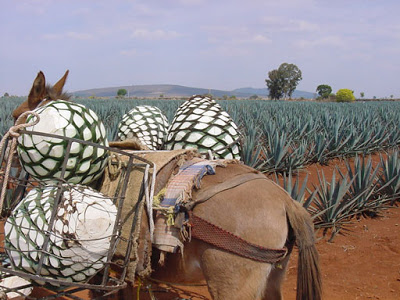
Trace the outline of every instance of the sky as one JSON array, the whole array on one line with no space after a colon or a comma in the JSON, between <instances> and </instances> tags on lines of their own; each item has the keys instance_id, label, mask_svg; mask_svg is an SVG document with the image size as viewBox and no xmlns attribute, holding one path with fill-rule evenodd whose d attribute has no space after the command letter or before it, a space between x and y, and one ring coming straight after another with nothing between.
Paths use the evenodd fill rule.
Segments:
<instances>
[{"instance_id":1,"label":"sky","mask_svg":"<svg viewBox=\"0 0 400 300\"><path fill-rule=\"evenodd\" d=\"M11 95L27 95L38 72L43 71L48 83L54 84L68 68L70 72L65 89L70 92L95 88L149 84L172 84L211 89L231 90L244 87L263 88L269 72L285 62L297 65L302 72L303 77L296 89L314 93L319 84L329 84L335 93L340 88L352 89L357 98L363 91L366 97L400 97L399 77L400 73L400 0L182 0L52 0L0 0L0 96L7 92Z\"/></svg>"}]
</instances>

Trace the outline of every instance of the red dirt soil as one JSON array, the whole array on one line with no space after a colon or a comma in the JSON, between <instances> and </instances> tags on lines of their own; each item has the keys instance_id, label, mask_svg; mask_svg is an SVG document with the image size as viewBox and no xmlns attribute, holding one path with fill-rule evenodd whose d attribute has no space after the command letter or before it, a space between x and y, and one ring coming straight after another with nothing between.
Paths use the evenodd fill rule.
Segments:
<instances>
[{"instance_id":1,"label":"red dirt soil","mask_svg":"<svg viewBox=\"0 0 400 300\"><path fill-rule=\"evenodd\" d=\"M400 209L396 207L382 211L379 217L355 220L347 227L350 231L343 235L337 235L331 244L326 239L321 240L316 244L320 255L323 283L324 299L400 299ZM318 185L318 171L323 171L327 180L331 179L333 171L337 167L344 171L344 160L334 160L327 166L314 165L307 168L309 187L311 183ZM296 261L297 253L293 254L287 274L287 278L284 285L284 295L286 299L295 299L295 291L297 266ZM372 160L375 167L380 159L379 155L373 155ZM302 174L300 178L306 175Z\"/></svg>"},{"instance_id":2,"label":"red dirt soil","mask_svg":"<svg viewBox=\"0 0 400 300\"><path fill-rule=\"evenodd\" d=\"M323 284L324 299L328 300L345 299L400 299L400 209L395 207L381 212L379 217L358 220L354 220L347 228L346 235L337 235L331 244L325 239L318 240L317 247L320 255ZM157 299L211 299L206 286L184 286L170 285L151 283L152 292ZM308 172L308 182L310 188L314 184L318 185L317 171L323 170L327 180L329 180L336 165L343 169L344 164L342 160L336 160L331 162L329 166L314 165L301 172L300 179L304 178ZM295 250L292 255L283 289L284 299L295 299L296 289L297 254ZM140 293L140 300L151 299L147 289L143 286ZM375 163L379 161L379 156L372 156Z\"/></svg>"}]
</instances>

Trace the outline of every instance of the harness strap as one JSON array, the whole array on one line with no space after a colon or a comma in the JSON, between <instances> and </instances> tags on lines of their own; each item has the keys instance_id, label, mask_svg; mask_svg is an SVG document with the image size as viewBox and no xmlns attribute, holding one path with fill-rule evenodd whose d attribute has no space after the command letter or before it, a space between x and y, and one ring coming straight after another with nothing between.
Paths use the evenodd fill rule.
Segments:
<instances>
[{"instance_id":1,"label":"harness strap","mask_svg":"<svg viewBox=\"0 0 400 300\"><path fill-rule=\"evenodd\" d=\"M210 188L201 189L194 200L183 205L190 212L196 204L202 203L208 200L215 195L219 193L233 188L245 183L249 181L263 179L261 180L266 180L265 174L257 173L247 173L245 174L241 174L233 177L227 180L222 183L208 187Z\"/></svg>"},{"instance_id":2,"label":"harness strap","mask_svg":"<svg viewBox=\"0 0 400 300\"><path fill-rule=\"evenodd\" d=\"M286 246L281 249L273 249L267 248L253 244L209 222L199 217L194 215L192 211L189 214L189 223L191 226L191 233L192 237L199 239L216 247L246 258L256 261L273 264L278 262L285 258L288 252L288 248Z\"/></svg>"}]
</instances>

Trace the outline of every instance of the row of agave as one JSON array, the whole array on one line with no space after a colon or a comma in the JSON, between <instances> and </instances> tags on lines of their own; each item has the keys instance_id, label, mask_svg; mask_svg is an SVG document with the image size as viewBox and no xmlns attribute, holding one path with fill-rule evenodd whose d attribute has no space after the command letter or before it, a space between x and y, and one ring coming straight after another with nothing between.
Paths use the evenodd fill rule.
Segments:
<instances>
[{"instance_id":1,"label":"row of agave","mask_svg":"<svg viewBox=\"0 0 400 300\"><path fill-rule=\"evenodd\" d=\"M228 112L243 134L241 138L242 152L241 158L246 164L264 172L286 172L304 167L309 164L316 163L326 164L333 158L345 156L353 156L358 153L366 154L395 147L400 144L400 114L396 113L400 108L400 102L374 102L349 104L337 103L292 102L288 103L263 101L219 101L218 103ZM131 109L132 105L139 105L148 104L160 108L168 120L172 120L177 109L182 102L169 100L123 101L100 100L112 107L113 113L121 110L117 117ZM117 128L118 119L111 120L107 105L97 105L96 101L80 100L88 105L93 105L92 110L102 110L99 114L103 116L107 128Z\"/></svg>"},{"instance_id":2,"label":"row of agave","mask_svg":"<svg viewBox=\"0 0 400 300\"><path fill-rule=\"evenodd\" d=\"M301 184L298 176L291 172L282 176L275 172L273 177L294 199L302 204L310 213L314 220L315 228L323 230L322 235L327 236L330 231L330 236L329 240L332 241L336 234L346 229L346 225L352 222L352 219L364 216L374 216L378 215L380 210L390 207L396 204L400 198L400 167L399 150L396 150L386 155L380 155L380 162L374 166L371 157L362 156L356 155L352 163L347 159L345 163L345 172L337 168L333 171L331 180L327 181L323 170L318 175L318 185L313 184L313 189L307 188L307 176Z\"/></svg>"},{"instance_id":3,"label":"row of agave","mask_svg":"<svg viewBox=\"0 0 400 300\"><path fill-rule=\"evenodd\" d=\"M329 104L320 105L315 103L280 104L260 105L257 109L268 108L263 110L264 115L257 113L255 109L244 110L241 114L239 124L244 128L245 136L244 151L243 156L247 164L265 172L286 172L304 167L309 164L315 163L326 164L330 160L337 157L352 156L358 153L366 154L390 148L396 148L400 143L400 125L399 114L396 114L400 107L399 103L370 103L365 105L359 103L349 106ZM252 145L250 148L245 145Z\"/></svg>"},{"instance_id":4,"label":"row of agave","mask_svg":"<svg viewBox=\"0 0 400 300\"><path fill-rule=\"evenodd\" d=\"M326 164L335 157L354 155L358 153L366 154L398 146L400 142L400 114L396 113L400 110L400 102L333 103L297 102L245 101L218 101L222 108L228 112L243 134L241 141L242 147L242 160L247 164L265 172L286 172L304 167L309 164L316 163ZM75 99L76 102L82 103L96 112L100 117L105 125L109 140L114 140L117 136L118 124L121 120L122 116L138 105L148 105L158 107L171 123L182 101L168 100L155 100ZM3 117L6 122L0 123L1 128L0 135L7 130L12 123L10 112L5 112ZM7 103L13 103L14 108L17 104L18 100L5 98L1 101Z\"/></svg>"}]
</instances>

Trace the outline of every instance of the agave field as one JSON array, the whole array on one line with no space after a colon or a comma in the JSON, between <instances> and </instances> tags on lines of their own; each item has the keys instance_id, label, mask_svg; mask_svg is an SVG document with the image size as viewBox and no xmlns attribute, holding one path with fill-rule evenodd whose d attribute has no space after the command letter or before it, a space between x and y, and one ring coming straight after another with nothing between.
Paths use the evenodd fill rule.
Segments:
<instances>
[{"instance_id":1,"label":"agave field","mask_svg":"<svg viewBox=\"0 0 400 300\"><path fill-rule=\"evenodd\" d=\"M329 232L332 239L353 217L376 214L380 209L396 204L400 190L400 165L398 149L400 142L400 102L330 103L302 102L226 100L217 102L228 112L241 131L242 159L244 163L270 175L290 193L294 199L303 203L314 217L315 226ZM184 101L166 100L112 99L74 99L74 101L83 104L97 113L104 123L109 141L116 139L118 123L122 120L122 116L137 105L150 105L158 107L171 122L178 107ZM346 171L335 171L331 180L327 181L323 173L319 174L319 185L312 190L306 189L307 181L300 182L295 173L311 164L328 164L334 158L355 158L352 164L348 163ZM26 99L2 97L1 101L0 120L0 138L12 125L11 111ZM368 154L387 152L378 165L373 166Z\"/></svg>"}]
</instances>

